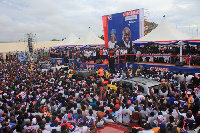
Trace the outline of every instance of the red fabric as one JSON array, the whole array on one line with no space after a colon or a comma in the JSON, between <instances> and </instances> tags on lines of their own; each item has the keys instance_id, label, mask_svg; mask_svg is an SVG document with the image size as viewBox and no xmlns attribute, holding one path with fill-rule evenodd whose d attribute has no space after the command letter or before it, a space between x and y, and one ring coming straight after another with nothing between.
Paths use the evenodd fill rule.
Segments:
<instances>
[{"instance_id":1,"label":"red fabric","mask_svg":"<svg viewBox=\"0 0 200 133\"><path fill-rule=\"evenodd\" d=\"M106 81L103 81L102 84L108 84L110 82Z\"/></svg>"},{"instance_id":2,"label":"red fabric","mask_svg":"<svg viewBox=\"0 0 200 133\"><path fill-rule=\"evenodd\" d=\"M120 106L119 104L116 104L115 107L116 110L119 110Z\"/></svg>"},{"instance_id":3,"label":"red fabric","mask_svg":"<svg viewBox=\"0 0 200 133\"><path fill-rule=\"evenodd\" d=\"M103 16L102 17L103 23L104 37L105 44L105 48L108 48L108 19L107 15Z\"/></svg>"}]
</instances>

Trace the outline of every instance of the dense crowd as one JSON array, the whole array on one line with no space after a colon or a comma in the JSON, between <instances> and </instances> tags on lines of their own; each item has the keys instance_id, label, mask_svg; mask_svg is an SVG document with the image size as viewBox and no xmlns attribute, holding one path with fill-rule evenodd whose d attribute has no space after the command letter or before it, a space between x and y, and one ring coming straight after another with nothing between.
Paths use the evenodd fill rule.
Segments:
<instances>
[{"instance_id":1,"label":"dense crowd","mask_svg":"<svg viewBox=\"0 0 200 133\"><path fill-rule=\"evenodd\" d=\"M95 74L85 78L83 77L75 76L75 72L86 69L84 67L76 68L70 68L67 72L63 69L55 71L50 70L46 71L42 71L42 69L38 62L33 62L29 61L23 62L18 62L15 54L9 54L6 60L2 60L0 66L0 113L0 120L1 132L6 133L14 132L15 133L19 132L28 133L26 132L50 133L63 132L78 133L95 132L96 129L103 128L105 124L114 123L125 126L129 126L129 123L133 123L141 127L139 133L176 133L199 133L200 123L199 98L200 98L200 81L199 74L176 72L169 71L165 72L150 70L141 66L137 69L127 68L115 72L101 68L97 70ZM137 77L135 76L162 82L158 89L152 88L149 95L141 93L137 83L134 87L128 84L124 84L121 80ZM38 52L41 53L46 52L44 49ZM49 60L49 58L40 58L44 60ZM83 55L77 53L77 57ZM107 58L105 56L101 58Z\"/></svg>"}]
</instances>

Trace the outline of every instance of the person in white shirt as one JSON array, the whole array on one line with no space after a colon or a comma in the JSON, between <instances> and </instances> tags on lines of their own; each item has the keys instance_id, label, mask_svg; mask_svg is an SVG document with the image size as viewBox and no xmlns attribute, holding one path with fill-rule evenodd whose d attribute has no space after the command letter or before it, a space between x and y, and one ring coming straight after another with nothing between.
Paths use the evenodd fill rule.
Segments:
<instances>
[{"instance_id":1,"label":"person in white shirt","mask_svg":"<svg viewBox=\"0 0 200 133\"><path fill-rule=\"evenodd\" d=\"M195 76L191 73L187 73L189 74L185 77L187 78L185 79L187 84L192 84L192 78Z\"/></svg>"},{"instance_id":2,"label":"person in white shirt","mask_svg":"<svg viewBox=\"0 0 200 133\"><path fill-rule=\"evenodd\" d=\"M117 54L115 55L119 55L119 49L117 49L115 53Z\"/></svg>"},{"instance_id":3,"label":"person in white shirt","mask_svg":"<svg viewBox=\"0 0 200 133\"><path fill-rule=\"evenodd\" d=\"M104 60L107 59L107 55L108 55L107 49L104 48L103 51L103 58Z\"/></svg>"},{"instance_id":4,"label":"person in white shirt","mask_svg":"<svg viewBox=\"0 0 200 133\"><path fill-rule=\"evenodd\" d=\"M94 63L96 62L96 50L95 49L92 51L92 55Z\"/></svg>"},{"instance_id":5,"label":"person in white shirt","mask_svg":"<svg viewBox=\"0 0 200 133\"><path fill-rule=\"evenodd\" d=\"M116 121L120 123L122 123L122 106L121 106L118 104L116 104L115 107L117 111L115 111L115 113L117 116L117 120Z\"/></svg>"},{"instance_id":6,"label":"person in white shirt","mask_svg":"<svg viewBox=\"0 0 200 133\"><path fill-rule=\"evenodd\" d=\"M53 121L54 127L51 127L51 131L56 130L58 132L62 131L61 130L61 128L59 124L58 126L58 121L56 120Z\"/></svg>"},{"instance_id":7,"label":"person in white shirt","mask_svg":"<svg viewBox=\"0 0 200 133\"><path fill-rule=\"evenodd\" d=\"M117 43L116 38L116 29L112 29L110 33L110 41L108 42L109 48L114 48L116 43Z\"/></svg>"},{"instance_id":8,"label":"person in white shirt","mask_svg":"<svg viewBox=\"0 0 200 133\"><path fill-rule=\"evenodd\" d=\"M112 115L113 114L109 114L107 119L106 117L105 120L109 123L114 123L114 121Z\"/></svg>"},{"instance_id":9,"label":"person in white shirt","mask_svg":"<svg viewBox=\"0 0 200 133\"><path fill-rule=\"evenodd\" d=\"M126 104L126 108L122 110L123 116L122 122L125 123L130 123L131 118L132 114L132 112L129 108L128 110L129 106L130 105Z\"/></svg>"}]
</instances>

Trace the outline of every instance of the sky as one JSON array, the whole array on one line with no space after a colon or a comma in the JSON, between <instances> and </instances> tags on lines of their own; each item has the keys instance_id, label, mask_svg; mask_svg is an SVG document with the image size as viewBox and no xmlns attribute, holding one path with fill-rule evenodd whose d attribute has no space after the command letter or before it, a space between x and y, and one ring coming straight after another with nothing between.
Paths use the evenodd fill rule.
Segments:
<instances>
[{"instance_id":1,"label":"sky","mask_svg":"<svg viewBox=\"0 0 200 133\"><path fill-rule=\"evenodd\" d=\"M158 24L162 21L164 15L171 24L179 30L191 37L193 37L200 33L200 0L0 0L0 42L21 41L25 39L27 34L32 33L34 36L36 41L49 41L53 39L61 40L67 37L72 31L77 37L81 38L90 28L95 34L99 36L103 35L103 29L102 16L143 8L145 9L146 18L151 22L154 22Z\"/></svg>"}]
</instances>

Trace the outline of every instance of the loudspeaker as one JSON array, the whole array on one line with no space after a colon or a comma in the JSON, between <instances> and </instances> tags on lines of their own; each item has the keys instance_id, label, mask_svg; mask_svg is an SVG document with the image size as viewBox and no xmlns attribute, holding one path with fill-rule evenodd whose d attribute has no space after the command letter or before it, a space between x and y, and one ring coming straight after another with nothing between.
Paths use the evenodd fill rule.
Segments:
<instances>
[{"instance_id":1,"label":"loudspeaker","mask_svg":"<svg viewBox=\"0 0 200 133\"><path fill-rule=\"evenodd\" d=\"M176 60L175 66L184 66L183 62L177 61Z\"/></svg>"},{"instance_id":2,"label":"loudspeaker","mask_svg":"<svg viewBox=\"0 0 200 133\"><path fill-rule=\"evenodd\" d=\"M125 61L125 59L121 59L120 58L119 63L124 63Z\"/></svg>"},{"instance_id":3,"label":"loudspeaker","mask_svg":"<svg viewBox=\"0 0 200 133\"><path fill-rule=\"evenodd\" d=\"M109 67L110 69L114 69L115 67L115 59L116 58L113 57L109 58Z\"/></svg>"},{"instance_id":4,"label":"loudspeaker","mask_svg":"<svg viewBox=\"0 0 200 133\"><path fill-rule=\"evenodd\" d=\"M136 59L135 55L130 55L130 62L134 63L135 57Z\"/></svg>"},{"instance_id":5,"label":"loudspeaker","mask_svg":"<svg viewBox=\"0 0 200 133\"><path fill-rule=\"evenodd\" d=\"M64 62L67 63L69 63L69 59L66 55L64 58Z\"/></svg>"},{"instance_id":6,"label":"loudspeaker","mask_svg":"<svg viewBox=\"0 0 200 133\"><path fill-rule=\"evenodd\" d=\"M101 59L97 59L99 60L96 60L97 65L98 64L102 64L103 63Z\"/></svg>"}]
</instances>

